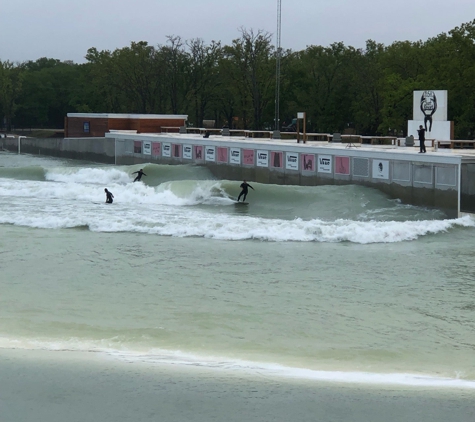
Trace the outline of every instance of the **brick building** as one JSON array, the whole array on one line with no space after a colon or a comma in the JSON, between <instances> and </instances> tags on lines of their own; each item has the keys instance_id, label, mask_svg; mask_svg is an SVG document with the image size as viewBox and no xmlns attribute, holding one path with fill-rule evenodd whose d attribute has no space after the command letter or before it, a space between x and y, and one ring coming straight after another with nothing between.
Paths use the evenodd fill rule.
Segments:
<instances>
[{"instance_id":1,"label":"brick building","mask_svg":"<svg viewBox=\"0 0 475 422\"><path fill-rule=\"evenodd\" d=\"M173 132L179 132L179 127L186 125L188 115L170 115L148 114L123 114L101 113L68 113L65 121L64 138L99 137L104 137L106 133L112 130L130 130L139 133L161 133L162 131Z\"/></svg>"}]
</instances>

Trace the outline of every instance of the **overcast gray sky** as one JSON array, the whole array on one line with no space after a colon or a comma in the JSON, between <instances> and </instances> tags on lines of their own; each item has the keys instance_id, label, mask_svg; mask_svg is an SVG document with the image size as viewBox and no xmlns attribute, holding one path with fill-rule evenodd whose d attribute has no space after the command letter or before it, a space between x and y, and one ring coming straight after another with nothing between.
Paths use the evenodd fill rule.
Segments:
<instances>
[{"instance_id":1,"label":"overcast gray sky","mask_svg":"<svg viewBox=\"0 0 475 422\"><path fill-rule=\"evenodd\" d=\"M272 34L274 45L277 25L277 0L2 0L0 10L0 59L21 62L45 57L82 63L88 48L95 47L99 50L111 50L128 46L133 41L147 41L150 45L165 44L167 35L178 35L184 40L200 38L209 44L213 39L227 45L240 36L239 28L267 31ZM308 45L327 45L340 41L357 48L364 47L366 40L371 39L388 45L395 41L410 40L426 40L475 19L475 0L286 0L282 0L282 47L300 51Z\"/></svg>"}]
</instances>

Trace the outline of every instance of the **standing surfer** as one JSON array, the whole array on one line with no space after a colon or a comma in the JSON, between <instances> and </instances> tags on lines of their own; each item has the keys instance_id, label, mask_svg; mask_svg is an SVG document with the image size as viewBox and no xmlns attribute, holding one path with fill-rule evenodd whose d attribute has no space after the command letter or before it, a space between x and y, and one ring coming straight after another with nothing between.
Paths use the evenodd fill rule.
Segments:
<instances>
[{"instance_id":1,"label":"standing surfer","mask_svg":"<svg viewBox=\"0 0 475 422\"><path fill-rule=\"evenodd\" d=\"M239 202L242 195L243 197L243 202L245 202L247 194L248 194L248 188L250 188L254 190L254 188L245 181L247 180L243 180L243 182L240 186L242 190L238 197L237 202Z\"/></svg>"},{"instance_id":2,"label":"standing surfer","mask_svg":"<svg viewBox=\"0 0 475 422\"><path fill-rule=\"evenodd\" d=\"M135 177L134 182L139 181L141 181L141 177L144 175L147 176L143 171L143 169L139 169L141 170L131 173L133 174L137 174L136 179Z\"/></svg>"}]
</instances>

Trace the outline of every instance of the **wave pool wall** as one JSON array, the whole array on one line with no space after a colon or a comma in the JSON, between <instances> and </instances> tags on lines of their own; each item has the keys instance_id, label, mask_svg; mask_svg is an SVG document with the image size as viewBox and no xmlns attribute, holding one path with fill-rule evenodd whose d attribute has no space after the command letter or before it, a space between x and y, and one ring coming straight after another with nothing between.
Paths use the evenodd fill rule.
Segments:
<instances>
[{"instance_id":1,"label":"wave pool wall","mask_svg":"<svg viewBox=\"0 0 475 422\"><path fill-rule=\"evenodd\" d=\"M300 144L287 142L234 139L222 137L208 138L186 135L169 135L112 133L103 138L77 138L55 139L21 138L21 153L44 155L121 165L127 165L151 162L161 164L189 164L206 166L217 179L245 180L263 183L307 186L357 184L377 189L408 204L437 208L445 212L448 217L457 217L461 211L475 213L475 202L465 194L463 203L467 205L466 209L460 209L460 185L464 185L464 192L475 192L475 181L468 177L461 181L463 163L462 156L439 153L417 154L417 150L409 148L390 149L346 148L344 144ZM18 147L18 139L2 138L0 144L4 150L16 152Z\"/></svg>"},{"instance_id":2,"label":"wave pool wall","mask_svg":"<svg viewBox=\"0 0 475 422\"><path fill-rule=\"evenodd\" d=\"M417 154L417 149L407 148L382 149L372 148L346 148L345 144L300 144L289 142L232 139L223 137L202 138L201 136L179 135L137 135L132 138L126 134L107 134L116 140L116 164L134 164L150 162L164 164L190 164L207 166L217 179L244 180L264 183L306 186L356 184L378 189L393 198L401 199L404 203L441 209L450 217L458 217L460 209L459 188L462 157L457 155L438 153Z\"/></svg>"},{"instance_id":3,"label":"wave pool wall","mask_svg":"<svg viewBox=\"0 0 475 422\"><path fill-rule=\"evenodd\" d=\"M20 138L20 152L28 154L49 156L112 164L115 162L115 141L107 138L26 138ZM4 151L18 152L18 138L0 138L0 145Z\"/></svg>"}]
</instances>

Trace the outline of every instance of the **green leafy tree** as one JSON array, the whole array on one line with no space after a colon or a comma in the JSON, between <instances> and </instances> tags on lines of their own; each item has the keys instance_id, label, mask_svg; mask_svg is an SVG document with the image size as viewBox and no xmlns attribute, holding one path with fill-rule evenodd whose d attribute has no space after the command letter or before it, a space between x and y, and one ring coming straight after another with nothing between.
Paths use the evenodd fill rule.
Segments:
<instances>
[{"instance_id":1,"label":"green leafy tree","mask_svg":"<svg viewBox=\"0 0 475 422\"><path fill-rule=\"evenodd\" d=\"M12 121L15 115L18 106L17 102L21 92L22 87L23 71L22 67L18 65L18 66L9 61L0 61L0 108L5 119L7 131L11 131L12 125Z\"/></svg>"},{"instance_id":2,"label":"green leafy tree","mask_svg":"<svg viewBox=\"0 0 475 422\"><path fill-rule=\"evenodd\" d=\"M205 45L202 39L195 39L186 43L189 49L187 53L188 58L187 63L187 75L190 81L190 88L187 94L188 103L194 105L192 110L196 124L200 124L207 115L214 114L215 107L212 107L216 99L218 90L220 89L221 81L219 77L219 71L218 64L222 56L222 49L220 43L213 42L209 45Z\"/></svg>"},{"instance_id":3,"label":"green leafy tree","mask_svg":"<svg viewBox=\"0 0 475 422\"><path fill-rule=\"evenodd\" d=\"M276 50L271 43L271 37L267 32L241 29L239 37L223 47L218 41L207 44L201 39L183 40L178 36L168 36L165 45L150 46L147 42L132 42L130 46L110 51L91 48L86 53L87 62L80 65L48 58L17 64L0 60L0 115L10 128L12 124L23 127L60 127L67 112L188 114L197 126L206 118L235 127L254 129L274 128ZM310 46L301 51L288 50L282 53L280 88L280 120L290 122L299 110L307 112L307 130L322 132L341 131L351 125L359 134L405 134L408 120L412 119L413 90L435 89L448 90L448 119L455 121L455 138L475 138L475 20L423 42L396 42L388 46L369 40L365 49L356 49L338 42L327 46Z\"/></svg>"},{"instance_id":4,"label":"green leafy tree","mask_svg":"<svg viewBox=\"0 0 475 422\"><path fill-rule=\"evenodd\" d=\"M88 92L94 92L90 102L95 113L96 112L123 113L127 112L125 95L122 89L121 82L117 72L115 63L111 52L107 50L99 51L95 48L90 48L85 56L89 65L86 70L89 78L89 84L87 88Z\"/></svg>"},{"instance_id":5,"label":"green leafy tree","mask_svg":"<svg viewBox=\"0 0 475 422\"><path fill-rule=\"evenodd\" d=\"M188 91L189 78L186 78L186 70L189 63L185 49L185 45L181 38L177 36L167 36L167 45L160 47L161 52L160 54L163 65L163 72L167 97L169 101L169 112L176 114L182 114L185 107L186 99Z\"/></svg>"},{"instance_id":6,"label":"green leafy tree","mask_svg":"<svg viewBox=\"0 0 475 422\"><path fill-rule=\"evenodd\" d=\"M19 106L16 115L17 126L24 127L51 127L58 128L63 127L65 114L75 111L71 106L71 99L77 91L83 90L79 83L80 67L71 62L63 62L53 59L41 58L34 62L30 61L23 64L23 77L22 92L19 101Z\"/></svg>"},{"instance_id":7,"label":"green leafy tree","mask_svg":"<svg viewBox=\"0 0 475 422\"><path fill-rule=\"evenodd\" d=\"M271 35L263 31L254 32L250 30L241 29L241 38L233 40L231 46L224 47L224 56L232 65L227 67L230 72L228 78L233 84L233 90L239 101L238 111L241 117L244 128L261 129L264 120L272 120L271 116L264 117L263 113L269 103L272 103L274 97L275 77L275 62L273 58L273 47L270 42Z\"/></svg>"},{"instance_id":8,"label":"green leafy tree","mask_svg":"<svg viewBox=\"0 0 475 422\"><path fill-rule=\"evenodd\" d=\"M156 51L153 47L142 41L137 43L132 42L131 46L114 51L112 55L112 63L115 74L126 97L121 99L126 102L130 112L139 113L152 113L156 110L157 84L157 77L155 57Z\"/></svg>"},{"instance_id":9,"label":"green leafy tree","mask_svg":"<svg viewBox=\"0 0 475 422\"><path fill-rule=\"evenodd\" d=\"M352 86L352 114L359 132L365 134L379 134L379 127L381 123L381 112L383 105L383 96L382 83L384 74L381 59L384 54L384 46L371 40L367 40L365 51L358 50L352 62L351 82Z\"/></svg>"},{"instance_id":10,"label":"green leafy tree","mask_svg":"<svg viewBox=\"0 0 475 422\"><path fill-rule=\"evenodd\" d=\"M385 49L385 52L381 60L383 71L381 86L383 101L383 105L381 109L381 122L378 127L378 131L383 134L387 134L406 135L407 127L407 121L412 120L413 92L421 86L425 76L424 56L421 42L412 43L408 41L403 42L396 42Z\"/></svg>"},{"instance_id":11,"label":"green leafy tree","mask_svg":"<svg viewBox=\"0 0 475 422\"><path fill-rule=\"evenodd\" d=\"M310 46L305 50L295 54L292 60L291 68L292 76L291 88L296 100L295 107L307 112L307 116L313 123L313 130L325 132L341 131L350 119L349 111L351 103L346 72L348 60L347 48L341 43L336 43L327 48L319 46ZM296 115L287 116L288 120Z\"/></svg>"}]
</instances>

